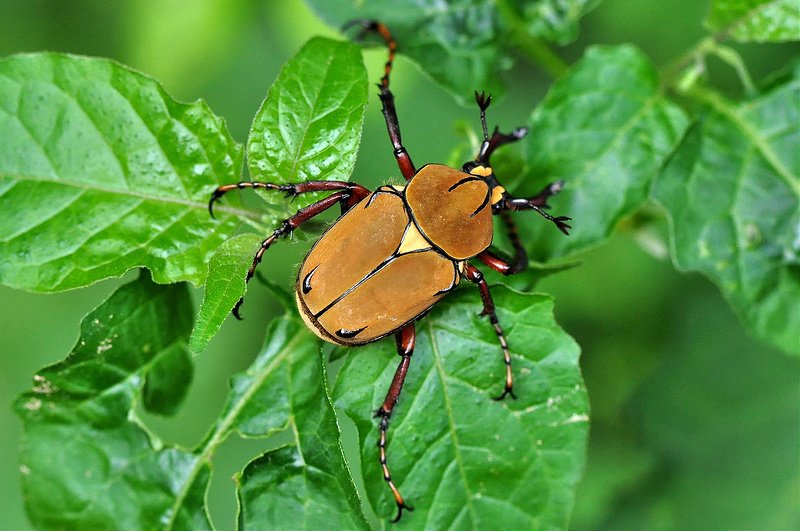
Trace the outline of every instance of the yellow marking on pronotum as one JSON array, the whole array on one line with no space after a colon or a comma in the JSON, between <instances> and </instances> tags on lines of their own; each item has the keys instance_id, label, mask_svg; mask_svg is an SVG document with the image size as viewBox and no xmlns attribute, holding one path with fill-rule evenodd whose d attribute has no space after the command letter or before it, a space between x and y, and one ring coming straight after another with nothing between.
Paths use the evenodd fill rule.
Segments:
<instances>
[{"instance_id":1,"label":"yellow marking on pronotum","mask_svg":"<svg viewBox=\"0 0 800 531\"><path fill-rule=\"evenodd\" d=\"M487 167L482 165L480 165L470 170L471 174L479 176L483 176L485 177L493 174L493 171L491 167Z\"/></svg>"},{"instance_id":2,"label":"yellow marking on pronotum","mask_svg":"<svg viewBox=\"0 0 800 531\"><path fill-rule=\"evenodd\" d=\"M492 191L491 204L494 205L501 201L504 194L506 190L501 186L495 186Z\"/></svg>"}]
</instances>

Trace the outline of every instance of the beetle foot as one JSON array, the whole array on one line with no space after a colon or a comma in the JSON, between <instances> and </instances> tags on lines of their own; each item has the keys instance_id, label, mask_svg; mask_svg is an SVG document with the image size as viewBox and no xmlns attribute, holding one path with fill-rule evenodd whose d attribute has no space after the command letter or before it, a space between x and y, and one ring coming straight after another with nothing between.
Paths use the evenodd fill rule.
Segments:
<instances>
[{"instance_id":1,"label":"beetle foot","mask_svg":"<svg viewBox=\"0 0 800 531\"><path fill-rule=\"evenodd\" d=\"M392 523L396 523L400 520L402 516L402 512L404 509L410 512L414 510L411 506L407 505L404 500L400 499L402 500L396 502L398 510L397 516L390 522Z\"/></svg>"},{"instance_id":2,"label":"beetle foot","mask_svg":"<svg viewBox=\"0 0 800 531\"><path fill-rule=\"evenodd\" d=\"M239 312L244 300L242 296L237 302L233 308L232 313L237 320L243 320Z\"/></svg>"},{"instance_id":3,"label":"beetle foot","mask_svg":"<svg viewBox=\"0 0 800 531\"><path fill-rule=\"evenodd\" d=\"M514 393L512 387L506 386L502 394L498 396L493 398L493 400L498 401L502 400L507 396L512 396L510 397L516 401L517 397Z\"/></svg>"},{"instance_id":4,"label":"beetle foot","mask_svg":"<svg viewBox=\"0 0 800 531\"><path fill-rule=\"evenodd\" d=\"M490 105L492 100L492 96L490 95L486 96L483 91L479 92L476 89L475 94L476 103L479 107L481 111L486 111Z\"/></svg>"}]
</instances>

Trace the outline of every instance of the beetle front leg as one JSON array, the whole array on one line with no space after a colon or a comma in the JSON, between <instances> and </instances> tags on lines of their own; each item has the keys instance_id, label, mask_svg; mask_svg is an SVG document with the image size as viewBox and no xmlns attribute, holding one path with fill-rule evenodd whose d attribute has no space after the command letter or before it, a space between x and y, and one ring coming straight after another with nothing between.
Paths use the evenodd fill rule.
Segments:
<instances>
[{"instance_id":1,"label":"beetle front leg","mask_svg":"<svg viewBox=\"0 0 800 531\"><path fill-rule=\"evenodd\" d=\"M414 509L406 504L402 496L392 480L387 461L387 435L391 413L398 400L409 367L415 344L415 328L413 322L395 334L398 354L402 358L397 368L388 392L383 403L376 413L376 417L380 417L380 434L378 443L380 463L384 478L392 492L398 509L397 517L391 522L395 523L401 519L403 509L410 511Z\"/></svg>"},{"instance_id":2,"label":"beetle front leg","mask_svg":"<svg viewBox=\"0 0 800 531\"><path fill-rule=\"evenodd\" d=\"M548 185L537 195L527 198L517 198L507 195L493 207L496 209L509 211L528 210L533 210L537 212L546 219L554 223L559 230L566 235L570 235L568 231L573 227L566 223L572 219L566 216L561 216L555 217L546 212L550 207L547 203L547 199L557 194L564 188L564 181L557 181Z\"/></svg>"},{"instance_id":3,"label":"beetle front leg","mask_svg":"<svg viewBox=\"0 0 800 531\"><path fill-rule=\"evenodd\" d=\"M465 263L464 272L466 279L478 285L483 303L482 316L488 316L500 343L503 353L506 370L506 375L504 391L494 400L501 400L508 396L516 399L513 389L512 361L503 330L499 324L494 305L488 285L481 272L475 267L468 263Z\"/></svg>"}]
</instances>

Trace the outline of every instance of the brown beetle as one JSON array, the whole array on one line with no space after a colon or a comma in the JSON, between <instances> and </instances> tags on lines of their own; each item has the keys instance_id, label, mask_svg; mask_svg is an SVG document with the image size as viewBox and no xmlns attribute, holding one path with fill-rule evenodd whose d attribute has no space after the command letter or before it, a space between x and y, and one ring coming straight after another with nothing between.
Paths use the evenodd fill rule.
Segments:
<instances>
[{"instance_id":1,"label":"brown beetle","mask_svg":"<svg viewBox=\"0 0 800 531\"><path fill-rule=\"evenodd\" d=\"M332 191L331 195L298 211L263 241L246 276L249 282L267 249L279 238L288 235L300 225L338 203L343 215L315 242L299 269L295 287L298 309L307 326L320 338L339 345L359 346L395 333L400 362L385 399L376 414L380 419L380 460L384 477L398 506L397 522L405 509L411 510L394 484L387 465L386 439L391 413L399 397L415 346L415 322L457 285L462 277L479 286L483 307L482 315L488 316L498 337L506 367L505 388L498 398L514 397L510 354L503 331L498 322L489 288L480 271L468 261L475 258L504 275L516 273L527 267L527 256L508 212L533 209L552 222L567 235L569 217L553 217L546 212L548 198L561 190L563 182L555 182L531 198L514 198L497 182L489 160L496 148L523 138L528 128L519 128L506 135L496 130L489 137L485 115L492 98L476 92L484 138L475 161L466 162L460 170L437 164L427 164L417 171L401 141L393 94L389 89L389 78L397 46L386 26L376 21L358 21L364 32L372 31L382 36L390 52L379 86L383 112L399 169L407 182L406 186L385 185L372 192L354 182L310 181L294 184L242 182L216 188L208 205L213 216L213 203L229 190L251 188L281 191L291 196L307 192ZM493 238L493 215L500 215L507 228L516 254L507 261L488 250ZM232 312L239 319L240 298Z\"/></svg>"}]
</instances>

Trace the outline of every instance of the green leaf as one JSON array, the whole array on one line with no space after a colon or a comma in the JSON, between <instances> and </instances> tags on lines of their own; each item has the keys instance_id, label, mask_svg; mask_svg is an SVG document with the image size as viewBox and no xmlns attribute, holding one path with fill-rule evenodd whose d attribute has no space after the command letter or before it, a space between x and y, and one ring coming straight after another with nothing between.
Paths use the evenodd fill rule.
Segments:
<instances>
[{"instance_id":1,"label":"green leaf","mask_svg":"<svg viewBox=\"0 0 800 531\"><path fill-rule=\"evenodd\" d=\"M547 183L562 179L567 183L563 192L550 200L554 215L567 215L573 218L573 228L569 238L550 227L543 227L540 219L519 225L533 258L540 261L572 254L597 244L606 239L620 219L632 212L644 202L650 182L683 133L688 121L683 112L660 93L658 75L646 57L633 46L625 46L590 48L583 59L565 76L556 82L532 115L528 146L529 176L524 187L515 191L516 195L534 195Z\"/></svg>"},{"instance_id":2,"label":"green leaf","mask_svg":"<svg viewBox=\"0 0 800 531\"><path fill-rule=\"evenodd\" d=\"M241 147L233 141L222 120L211 113L204 103L182 104L171 99L155 81L109 60L46 53L15 56L0 62L0 186L0 282L13 287L35 291L55 291L84 286L142 265L150 269L157 283L189 281L199 285L205 279L207 259L240 222L230 214L247 215L227 205L219 210L222 223L211 220L206 209L207 198L217 184L239 180L242 156Z\"/></svg>"},{"instance_id":3,"label":"green leaf","mask_svg":"<svg viewBox=\"0 0 800 531\"><path fill-rule=\"evenodd\" d=\"M477 315L482 306L476 289L461 289L417 324L416 347L403 391L391 420L388 438L388 462L394 482L415 510L403 516L403 523L414 528L521 529L566 528L573 500L573 490L583 468L588 427L588 402L578 366L579 348L555 323L552 316L552 300L542 295L521 294L500 286L493 288L494 301L512 353L517 400L493 401L502 391L505 371L499 342L489 321ZM380 517L394 517L394 502L378 465L377 424L370 416L382 403L398 362L394 342L386 339L351 351L334 388L335 404L354 420L359 433L367 495Z\"/></svg>"},{"instance_id":4,"label":"green leaf","mask_svg":"<svg viewBox=\"0 0 800 531\"><path fill-rule=\"evenodd\" d=\"M359 47L353 44L314 37L283 68L254 119L247 145L249 167L252 179L278 183L292 183L310 180L348 180L353 170L361 137L361 129L367 97L367 77ZM313 202L315 194L305 194L295 200L300 207Z\"/></svg>"},{"instance_id":5,"label":"green leaf","mask_svg":"<svg viewBox=\"0 0 800 531\"><path fill-rule=\"evenodd\" d=\"M789 352L800 354L800 312L797 307L800 296L800 159L796 150L800 142L800 68L796 68L790 81L755 99L736 104L710 92L701 94L710 107L704 118L691 129L655 183L652 196L666 208L670 219L673 260L682 269L702 272L718 285L725 297L753 334Z\"/></svg>"},{"instance_id":6,"label":"green leaf","mask_svg":"<svg viewBox=\"0 0 800 531\"><path fill-rule=\"evenodd\" d=\"M576 40L578 36L580 18L596 6L600 0L541 0L532 2L527 0L508 0L509 4L514 4L518 12L518 17L522 19L526 25L526 30L529 35L562 45L568 44Z\"/></svg>"},{"instance_id":7,"label":"green leaf","mask_svg":"<svg viewBox=\"0 0 800 531\"><path fill-rule=\"evenodd\" d=\"M208 266L209 271L203 300L191 336L190 347L193 352L201 352L211 339L219 330L226 317L231 314L233 306L245 292L245 282L246 274L253 260L253 256L258 249L263 237L256 234L242 234L224 242L212 256Z\"/></svg>"},{"instance_id":8,"label":"green leaf","mask_svg":"<svg viewBox=\"0 0 800 531\"><path fill-rule=\"evenodd\" d=\"M577 19L595 4L594 0L541 0L523 3L518 0L503 0L499 5L481 0L453 0L446 2L407 0L375 0L368 2L360 0L307 0L308 4L329 24L341 28L345 23L358 19L376 19L387 25L396 39L399 52L414 60L435 80L453 93L456 98L463 103L471 101L474 90L483 90L496 96L502 95L501 73L513 66L509 53L519 32L530 32L531 37L552 40L561 44L572 41L577 33Z\"/></svg>"},{"instance_id":9,"label":"green leaf","mask_svg":"<svg viewBox=\"0 0 800 531\"><path fill-rule=\"evenodd\" d=\"M28 515L36 527L47 529L75 529L210 528L204 509L204 495L210 472L206 463L198 464L196 457L183 450L164 446L139 423L134 410L139 395L145 393L144 407L156 413L169 412L181 402L191 379L191 364L185 344L191 325L191 301L185 285L157 286L144 277L118 289L108 300L82 320L80 339L66 360L46 368L34 377L33 390L18 397L14 407L23 424L21 463L23 488Z\"/></svg>"},{"instance_id":10,"label":"green leaf","mask_svg":"<svg viewBox=\"0 0 800 531\"><path fill-rule=\"evenodd\" d=\"M712 0L710 11L705 21L705 25L712 31L729 33L736 40L742 42L772 42L795 41L800 40L800 4L795 0Z\"/></svg>"},{"instance_id":11,"label":"green leaf","mask_svg":"<svg viewBox=\"0 0 800 531\"><path fill-rule=\"evenodd\" d=\"M341 445L341 434L327 389L327 373L318 340L297 317L283 317L272 322L268 330L264 350L248 371L233 378L231 396L215 432L219 436L234 430L244 437L266 436L286 429L291 430L293 440L291 444L266 453L251 462L237 477L240 508L239 528L274 529L341 529L368 528L349 468L346 463Z\"/></svg>"}]
</instances>

